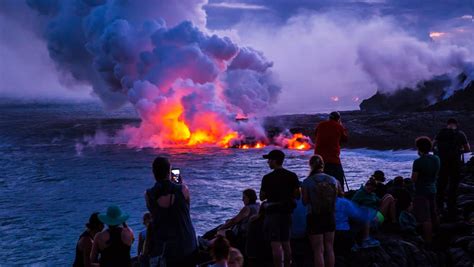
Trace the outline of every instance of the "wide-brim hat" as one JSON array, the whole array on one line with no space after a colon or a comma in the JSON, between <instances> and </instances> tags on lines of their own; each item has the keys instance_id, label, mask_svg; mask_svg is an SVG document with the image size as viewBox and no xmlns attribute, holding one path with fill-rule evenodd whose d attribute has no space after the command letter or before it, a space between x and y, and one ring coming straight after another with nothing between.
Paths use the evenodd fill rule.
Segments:
<instances>
[{"instance_id":1,"label":"wide-brim hat","mask_svg":"<svg viewBox=\"0 0 474 267\"><path fill-rule=\"evenodd\" d=\"M128 214L123 213L119 207L115 205L113 205L108 207L107 212L104 214L102 213L98 215L99 220L105 224L110 226L114 226L119 225L123 223L129 218Z\"/></svg>"}]
</instances>

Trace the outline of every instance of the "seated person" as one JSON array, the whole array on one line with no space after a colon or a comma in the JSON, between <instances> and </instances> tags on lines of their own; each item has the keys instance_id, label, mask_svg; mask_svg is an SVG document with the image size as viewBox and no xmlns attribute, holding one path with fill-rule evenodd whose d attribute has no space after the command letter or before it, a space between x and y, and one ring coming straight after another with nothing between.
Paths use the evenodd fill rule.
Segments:
<instances>
[{"instance_id":1,"label":"seated person","mask_svg":"<svg viewBox=\"0 0 474 267\"><path fill-rule=\"evenodd\" d=\"M350 200L345 198L344 197L344 192L339 184L338 187L338 195L336 199L335 215L336 225L334 248L336 255L347 255L350 251L354 243L354 233L351 229L350 225L350 221L355 221L361 223L371 220L369 217L370 213L366 211L368 210L362 209Z\"/></svg>"},{"instance_id":2,"label":"seated person","mask_svg":"<svg viewBox=\"0 0 474 267\"><path fill-rule=\"evenodd\" d=\"M393 181L391 185L388 189L388 193L391 194L394 198L396 202L395 201L396 213L396 217L398 218L402 210L404 210L404 207L408 206L409 203L412 202L412 198L410 192L406 189L405 184L403 177L399 176L398 177L391 181Z\"/></svg>"},{"instance_id":3,"label":"seated person","mask_svg":"<svg viewBox=\"0 0 474 267\"><path fill-rule=\"evenodd\" d=\"M242 200L245 206L240 210L238 214L229 220L221 226L217 228L217 235L221 235L226 237L231 244L237 248L244 249L245 245L245 241L247 234L249 221L251 217L257 215L260 205L257 201L257 196L255 190L251 189L247 189L243 191Z\"/></svg>"},{"instance_id":4,"label":"seated person","mask_svg":"<svg viewBox=\"0 0 474 267\"><path fill-rule=\"evenodd\" d=\"M231 247L229 252L228 267L243 267L244 261L243 255L242 254L238 249Z\"/></svg>"},{"instance_id":5,"label":"seated person","mask_svg":"<svg viewBox=\"0 0 474 267\"><path fill-rule=\"evenodd\" d=\"M240 210L238 214L229 220L224 224L217 229L219 230L230 229L235 226L237 226L237 231L242 231L240 230L246 231L247 225L251 216L257 215L260 205L257 201L257 195L255 190L251 189L247 189L243 191L242 200L245 206Z\"/></svg>"},{"instance_id":6,"label":"seated person","mask_svg":"<svg viewBox=\"0 0 474 267\"><path fill-rule=\"evenodd\" d=\"M417 224L416 218L413 214L413 202L408 202L410 203L404 203L404 206L399 207L402 209L402 210L399 217L399 221L401 232L405 234L416 235L418 235L416 230Z\"/></svg>"},{"instance_id":7,"label":"seated person","mask_svg":"<svg viewBox=\"0 0 474 267\"><path fill-rule=\"evenodd\" d=\"M211 254L214 262L215 263L210 265L210 267L228 267L228 260L231 246L230 245L228 241L225 237L221 236L217 236L214 240L211 247Z\"/></svg>"},{"instance_id":8,"label":"seated person","mask_svg":"<svg viewBox=\"0 0 474 267\"><path fill-rule=\"evenodd\" d=\"M253 267L259 267L263 266L272 265L272 252L269 241L265 240L265 235L263 229L265 214L265 209L263 205L259 210L258 215L251 218L249 224L245 249L245 253L248 265L248 266Z\"/></svg>"},{"instance_id":9,"label":"seated person","mask_svg":"<svg viewBox=\"0 0 474 267\"><path fill-rule=\"evenodd\" d=\"M363 186L356 192L352 198L352 201L361 206L366 207L372 209L376 211L380 211L384 218L383 220L392 223L397 223L396 213L395 200L390 194L386 194L381 200L375 193L377 187L377 183L374 178L370 177L364 186Z\"/></svg>"},{"instance_id":10,"label":"seated person","mask_svg":"<svg viewBox=\"0 0 474 267\"><path fill-rule=\"evenodd\" d=\"M380 170L376 170L372 175L371 178L373 178L375 180L376 184L375 194L376 194L378 198L382 199L385 195L387 192L387 188L385 184L384 183L386 179L385 176L384 172Z\"/></svg>"}]
</instances>

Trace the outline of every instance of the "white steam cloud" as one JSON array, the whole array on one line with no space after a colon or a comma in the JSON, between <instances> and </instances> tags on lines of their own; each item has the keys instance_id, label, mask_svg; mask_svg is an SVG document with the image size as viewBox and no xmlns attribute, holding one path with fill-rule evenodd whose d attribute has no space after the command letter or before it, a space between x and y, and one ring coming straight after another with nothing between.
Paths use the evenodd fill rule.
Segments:
<instances>
[{"instance_id":1,"label":"white steam cloud","mask_svg":"<svg viewBox=\"0 0 474 267\"><path fill-rule=\"evenodd\" d=\"M396 22L389 18L374 17L369 19L344 18L335 13L329 14L304 14L293 17L284 25L279 27L243 22L237 27L237 35L241 42L263 51L274 63L274 68L281 80L283 89L278 106L279 112L290 113L315 112L334 109L356 109L362 100L373 95L376 91L391 92L404 87L414 87L418 82L430 79L437 75L461 71L467 62L473 60L467 48L447 43L420 40L396 26Z\"/></svg>"}]
</instances>

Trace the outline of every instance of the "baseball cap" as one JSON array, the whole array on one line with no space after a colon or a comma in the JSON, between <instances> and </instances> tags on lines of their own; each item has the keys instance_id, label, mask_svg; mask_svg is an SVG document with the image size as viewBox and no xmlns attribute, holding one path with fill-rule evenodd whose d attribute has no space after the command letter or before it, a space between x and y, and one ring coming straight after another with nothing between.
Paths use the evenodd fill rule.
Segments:
<instances>
[{"instance_id":1,"label":"baseball cap","mask_svg":"<svg viewBox=\"0 0 474 267\"><path fill-rule=\"evenodd\" d=\"M264 160L265 159L280 160L284 160L285 156L285 154L280 150L272 150L267 154L263 155Z\"/></svg>"}]
</instances>

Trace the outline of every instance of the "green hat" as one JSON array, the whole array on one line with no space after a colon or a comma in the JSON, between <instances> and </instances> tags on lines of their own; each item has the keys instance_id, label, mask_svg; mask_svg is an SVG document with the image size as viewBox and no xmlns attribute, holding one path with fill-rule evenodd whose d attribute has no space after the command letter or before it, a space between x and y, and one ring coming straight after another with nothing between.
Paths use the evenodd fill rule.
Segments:
<instances>
[{"instance_id":1,"label":"green hat","mask_svg":"<svg viewBox=\"0 0 474 267\"><path fill-rule=\"evenodd\" d=\"M117 206L113 205L108 207L106 214L99 214L98 216L100 221L107 225L112 226L114 226L119 225L123 223L129 218L129 214L122 213L121 209Z\"/></svg>"}]
</instances>

